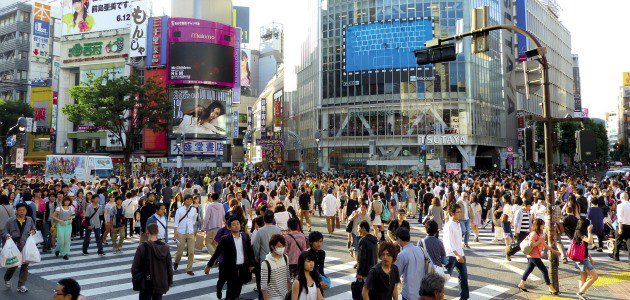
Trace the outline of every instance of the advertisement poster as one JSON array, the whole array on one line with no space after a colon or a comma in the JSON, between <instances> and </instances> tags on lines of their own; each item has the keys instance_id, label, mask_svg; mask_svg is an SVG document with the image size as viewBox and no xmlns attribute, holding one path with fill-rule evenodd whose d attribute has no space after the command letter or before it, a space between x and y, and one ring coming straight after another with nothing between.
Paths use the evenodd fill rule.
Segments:
<instances>
[{"instance_id":1,"label":"advertisement poster","mask_svg":"<svg viewBox=\"0 0 630 300\"><path fill-rule=\"evenodd\" d=\"M234 110L233 113L233 136L231 136L235 139L238 138L239 132L239 128L238 124L239 118L239 114L237 110Z\"/></svg>"},{"instance_id":2,"label":"advertisement poster","mask_svg":"<svg viewBox=\"0 0 630 300\"><path fill-rule=\"evenodd\" d=\"M233 104L239 104L241 96L241 85L240 81L241 77L240 72L241 71L240 64L240 55L241 51L240 42L241 41L240 36L241 29L236 28L236 47L234 53L234 82L233 93L234 91L233 100Z\"/></svg>"},{"instance_id":3,"label":"advertisement poster","mask_svg":"<svg viewBox=\"0 0 630 300\"><path fill-rule=\"evenodd\" d=\"M251 85L251 71L250 64L251 50L245 49L241 49L240 52L240 85L243 87L250 87Z\"/></svg>"},{"instance_id":4,"label":"advertisement poster","mask_svg":"<svg viewBox=\"0 0 630 300\"><path fill-rule=\"evenodd\" d=\"M266 121L267 112L266 105L266 98L261 98L261 114L260 118L261 122L261 136L263 137L267 137L266 126L267 128Z\"/></svg>"},{"instance_id":5,"label":"advertisement poster","mask_svg":"<svg viewBox=\"0 0 630 300\"><path fill-rule=\"evenodd\" d=\"M130 1L126 0L63 0L62 5L62 35L70 35L116 29L130 28L131 22L131 6Z\"/></svg>"},{"instance_id":6,"label":"advertisement poster","mask_svg":"<svg viewBox=\"0 0 630 300\"><path fill-rule=\"evenodd\" d=\"M46 159L46 174L45 174L47 178L51 177L64 179L68 180L71 178L85 178L86 174L85 163L85 157L77 156L47 156Z\"/></svg>"},{"instance_id":7,"label":"advertisement poster","mask_svg":"<svg viewBox=\"0 0 630 300\"><path fill-rule=\"evenodd\" d=\"M171 89L170 94L170 98L173 103L174 115L174 119L172 132L179 134L183 133L188 134L199 134L210 135L223 138L227 137L227 123L229 116L226 116L226 108L229 104L232 95L230 90L219 90L204 88L182 88L178 89Z\"/></svg>"},{"instance_id":8,"label":"advertisement poster","mask_svg":"<svg viewBox=\"0 0 630 300\"><path fill-rule=\"evenodd\" d=\"M278 128L282 127L282 110L283 94L283 90L281 90L273 94L274 100L274 127Z\"/></svg>"},{"instance_id":9,"label":"advertisement poster","mask_svg":"<svg viewBox=\"0 0 630 300\"><path fill-rule=\"evenodd\" d=\"M241 36L241 42L245 44L249 44L249 35L250 7L233 6L233 27L237 27L242 29L240 36Z\"/></svg>"},{"instance_id":10,"label":"advertisement poster","mask_svg":"<svg viewBox=\"0 0 630 300\"><path fill-rule=\"evenodd\" d=\"M235 55L236 31L234 27L208 21L183 18L170 18L168 30L169 54L168 64L169 76L169 84L197 84L218 85L233 88L235 83Z\"/></svg>"},{"instance_id":11,"label":"advertisement poster","mask_svg":"<svg viewBox=\"0 0 630 300\"><path fill-rule=\"evenodd\" d=\"M48 59L50 56L50 45L49 41L50 35L50 6L36 1L33 6L33 27L31 49L31 60L35 61L39 58Z\"/></svg>"},{"instance_id":12,"label":"advertisement poster","mask_svg":"<svg viewBox=\"0 0 630 300\"><path fill-rule=\"evenodd\" d=\"M147 31L147 25L149 17L149 6L147 1L138 1L132 3L131 12L132 24L130 32L130 46L129 57L143 57L146 55L147 39L148 32Z\"/></svg>"}]
</instances>

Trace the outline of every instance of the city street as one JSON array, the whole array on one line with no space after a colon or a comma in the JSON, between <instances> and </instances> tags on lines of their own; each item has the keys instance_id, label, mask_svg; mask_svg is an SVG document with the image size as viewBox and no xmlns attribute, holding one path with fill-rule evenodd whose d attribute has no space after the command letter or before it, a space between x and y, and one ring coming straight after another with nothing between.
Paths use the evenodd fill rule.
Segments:
<instances>
[{"instance_id":1,"label":"city street","mask_svg":"<svg viewBox=\"0 0 630 300\"><path fill-rule=\"evenodd\" d=\"M73 240L68 262L54 256L53 252L43 255L42 263L31 265L29 279L27 285L30 291L26 294L18 294L13 290L0 292L0 298L9 299L50 299L57 280L67 277L75 278L82 287L82 294L90 299L137 299L137 293L131 289L131 276L129 271L138 242L135 237L126 241L123 247L123 254L111 254L111 246L105 246L106 257L97 257L93 240L89 256L81 256L81 240ZM561 286L561 296L552 298L547 294L540 272L536 269L528 279L529 293L519 293L516 286L526 265L526 259L522 253L513 256L511 262L506 261L503 253L504 245L497 243L491 243L492 235L488 227L481 230L479 242L470 241L471 249L465 251L468 265L469 283L471 299L574 299L577 284L578 272L573 263L559 265L561 282L570 282ZM350 284L355 278L354 264L346 248L346 232L338 229L332 237L324 236L324 248L327 253L325 268L333 283L333 287L325 292L326 299L351 299ZM185 274L185 267L174 272L174 284L163 299L216 299L217 268L213 268L209 275L203 275L203 269L209 259L209 255L196 252L194 267L195 276ZM622 257L620 262L615 262L607 255L611 252L606 249L603 253L590 251L596 263L596 267L601 277L592 292L595 296L598 288L607 294L605 287L613 284L630 282L629 264L627 255ZM454 299L458 297L458 282L456 277L452 277L447 283L446 294L447 299ZM242 299L255 299L255 282L253 281L243 287ZM414 243L426 234L416 221L412 221L412 239ZM325 231L325 218L314 217L314 230ZM623 295L603 294L590 299L621 299ZM172 255L175 256L175 245L171 243ZM567 248L570 242L564 237L564 244ZM187 258L183 257L180 266L184 265Z\"/></svg>"}]
</instances>

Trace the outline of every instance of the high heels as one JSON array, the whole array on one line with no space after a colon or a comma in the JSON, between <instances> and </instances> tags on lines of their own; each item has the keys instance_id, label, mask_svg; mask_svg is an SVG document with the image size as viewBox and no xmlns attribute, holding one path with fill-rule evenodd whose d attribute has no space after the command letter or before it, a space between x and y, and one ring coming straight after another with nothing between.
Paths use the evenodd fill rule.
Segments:
<instances>
[{"instance_id":1,"label":"high heels","mask_svg":"<svg viewBox=\"0 0 630 300\"><path fill-rule=\"evenodd\" d=\"M558 291L553 289L552 287L549 287L548 290L551 295L558 295Z\"/></svg>"},{"instance_id":2,"label":"high heels","mask_svg":"<svg viewBox=\"0 0 630 300\"><path fill-rule=\"evenodd\" d=\"M523 286L519 285L517 285L518 289L523 292L529 292L523 284Z\"/></svg>"}]
</instances>

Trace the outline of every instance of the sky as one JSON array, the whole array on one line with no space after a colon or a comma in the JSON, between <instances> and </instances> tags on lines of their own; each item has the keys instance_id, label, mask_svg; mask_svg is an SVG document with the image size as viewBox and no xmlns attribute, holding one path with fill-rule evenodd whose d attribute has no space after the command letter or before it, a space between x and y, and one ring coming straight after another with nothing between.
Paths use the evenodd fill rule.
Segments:
<instances>
[{"instance_id":1,"label":"sky","mask_svg":"<svg viewBox=\"0 0 630 300\"><path fill-rule=\"evenodd\" d=\"M630 71L630 59L627 54L630 50L630 39L626 38L627 32L623 28L623 20L627 18L630 11L630 0L604 0L600 1L582 0L556 0L561 7L560 20L570 30L572 37L572 53L578 54L580 59L580 72L583 107L589 109L590 117L604 118L607 111L617 110L623 71ZM257 49L259 31L260 27L271 22L283 23L285 32L285 74L287 91L295 87L295 76L289 76L299 63L300 45L304 39L303 34L306 30L306 26L300 19L303 15L303 7L305 2L314 0L233 0L233 6L250 6L250 48ZM166 13L170 13L170 0L154 0L154 12L160 12L163 7Z\"/></svg>"}]
</instances>

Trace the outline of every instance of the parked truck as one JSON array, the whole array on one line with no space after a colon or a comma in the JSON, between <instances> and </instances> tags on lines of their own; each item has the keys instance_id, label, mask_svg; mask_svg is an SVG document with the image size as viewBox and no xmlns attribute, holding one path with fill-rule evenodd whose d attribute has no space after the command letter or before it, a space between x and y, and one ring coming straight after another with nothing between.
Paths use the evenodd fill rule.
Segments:
<instances>
[{"instance_id":1,"label":"parked truck","mask_svg":"<svg viewBox=\"0 0 630 300\"><path fill-rule=\"evenodd\" d=\"M45 173L46 179L62 179L68 182L71 178L75 178L79 181L91 182L95 180L109 178L113 172L113 165L111 157L106 156L88 155L47 155L46 160Z\"/></svg>"}]
</instances>

